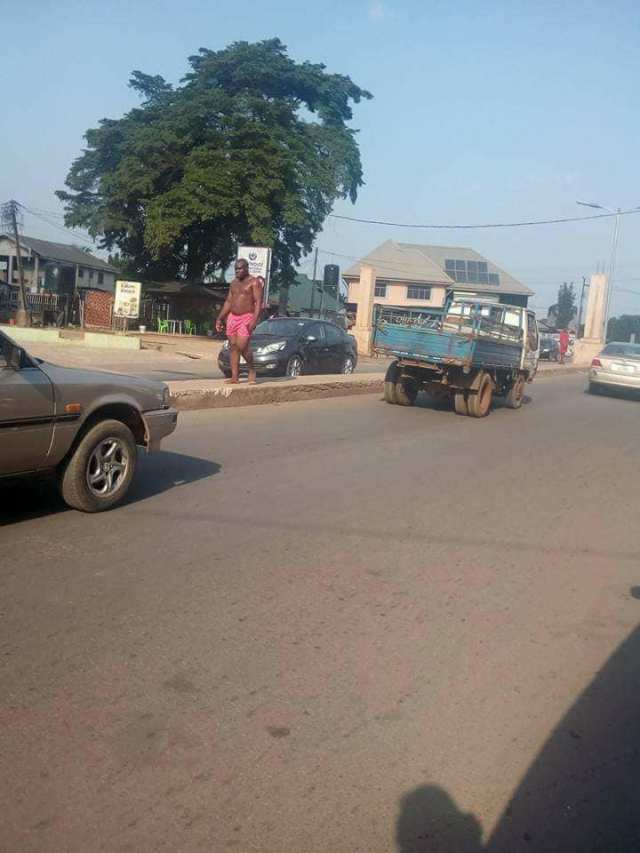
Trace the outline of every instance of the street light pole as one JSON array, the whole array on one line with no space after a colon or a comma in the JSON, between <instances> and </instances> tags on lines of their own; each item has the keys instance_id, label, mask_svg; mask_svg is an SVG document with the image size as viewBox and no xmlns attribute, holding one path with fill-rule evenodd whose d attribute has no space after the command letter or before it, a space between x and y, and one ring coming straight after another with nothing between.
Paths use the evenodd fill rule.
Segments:
<instances>
[{"instance_id":1,"label":"street light pole","mask_svg":"<svg viewBox=\"0 0 640 853\"><path fill-rule=\"evenodd\" d=\"M19 205L15 200L11 200L2 206L2 218L3 222L7 222L13 232L18 270L19 284L15 324L20 327L31 326L31 316L29 311L25 287L21 247L18 226L18 211Z\"/></svg>"}]
</instances>

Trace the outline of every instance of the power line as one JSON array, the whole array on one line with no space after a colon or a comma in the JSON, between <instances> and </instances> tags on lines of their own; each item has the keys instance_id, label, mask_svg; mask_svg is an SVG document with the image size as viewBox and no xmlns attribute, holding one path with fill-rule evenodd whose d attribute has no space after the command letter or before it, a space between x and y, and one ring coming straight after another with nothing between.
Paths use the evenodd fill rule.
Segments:
<instances>
[{"instance_id":1,"label":"power line","mask_svg":"<svg viewBox=\"0 0 640 853\"><path fill-rule=\"evenodd\" d=\"M29 208L24 205L20 204L20 207L27 213L44 222L51 227L58 230L63 233L71 235L75 239L81 241L95 249L95 245L94 241L80 233L60 225L51 221L46 217L35 212L35 210Z\"/></svg>"},{"instance_id":2,"label":"power line","mask_svg":"<svg viewBox=\"0 0 640 853\"><path fill-rule=\"evenodd\" d=\"M638 208L618 212L597 214L578 217L570 217L516 222L469 224L429 224L401 223L390 221L360 218L334 214L328 214L332 218L338 220L391 227L425 229L457 230L507 228L559 224L587 221L613 217L620 215L627 215L640 212Z\"/></svg>"}]
</instances>

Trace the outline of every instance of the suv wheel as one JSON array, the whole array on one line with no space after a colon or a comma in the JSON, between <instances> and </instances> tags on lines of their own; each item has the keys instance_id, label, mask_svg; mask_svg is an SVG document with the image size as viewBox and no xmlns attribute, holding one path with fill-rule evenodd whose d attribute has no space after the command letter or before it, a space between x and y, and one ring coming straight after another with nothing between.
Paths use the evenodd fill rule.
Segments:
<instances>
[{"instance_id":1,"label":"suv wheel","mask_svg":"<svg viewBox=\"0 0 640 853\"><path fill-rule=\"evenodd\" d=\"M355 361L352 355L348 355L344 360L341 373L346 374L353 374L355 369Z\"/></svg>"},{"instance_id":2,"label":"suv wheel","mask_svg":"<svg viewBox=\"0 0 640 853\"><path fill-rule=\"evenodd\" d=\"M122 422L110 419L99 422L86 433L61 472L59 484L63 499L70 506L83 512L98 512L112 508L122 501L128 492L135 473L137 458L136 444L131 430Z\"/></svg>"},{"instance_id":3,"label":"suv wheel","mask_svg":"<svg viewBox=\"0 0 640 853\"><path fill-rule=\"evenodd\" d=\"M303 362L299 355L294 355L289 358L287 363L286 370L286 376L291 378L295 378L299 377L302 373L303 367Z\"/></svg>"}]
</instances>

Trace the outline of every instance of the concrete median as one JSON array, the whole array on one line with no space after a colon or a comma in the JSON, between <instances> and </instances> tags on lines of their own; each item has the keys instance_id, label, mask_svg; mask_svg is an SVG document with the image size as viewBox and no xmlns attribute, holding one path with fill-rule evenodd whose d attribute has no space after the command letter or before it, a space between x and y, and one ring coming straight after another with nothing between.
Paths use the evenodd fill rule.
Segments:
<instances>
[{"instance_id":1,"label":"concrete median","mask_svg":"<svg viewBox=\"0 0 640 853\"><path fill-rule=\"evenodd\" d=\"M237 385L230 385L220 380L193 380L169 382L172 406L180 410L193 410L236 407L291 402L334 397L382 393L385 372L346 376L334 375L309 376L291 380L259 379L255 385L249 385L244 381ZM540 367L536 380L586 372L586 368L567 365L546 365Z\"/></svg>"}]
</instances>

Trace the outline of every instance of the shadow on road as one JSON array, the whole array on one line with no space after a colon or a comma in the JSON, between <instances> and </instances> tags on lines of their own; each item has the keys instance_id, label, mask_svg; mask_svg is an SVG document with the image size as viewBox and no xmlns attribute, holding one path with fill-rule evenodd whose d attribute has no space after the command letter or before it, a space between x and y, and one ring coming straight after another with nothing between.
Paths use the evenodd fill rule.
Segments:
<instances>
[{"instance_id":1,"label":"shadow on road","mask_svg":"<svg viewBox=\"0 0 640 853\"><path fill-rule=\"evenodd\" d=\"M474 816L460 811L449 794L436 786L422 786L407 794L401 801L396 833L398 853L545 853L636 853L640 848L640 628L636 628L616 651L556 727L517 788L491 837L482 845L480 824Z\"/></svg>"},{"instance_id":2,"label":"shadow on road","mask_svg":"<svg viewBox=\"0 0 640 853\"><path fill-rule=\"evenodd\" d=\"M221 466L208 460L177 453L161 451L148 456L143 452L139 452L137 473L130 492L123 506L141 501L175 488L213 476L221 470ZM0 527L6 525L67 511L67 507L60 497L55 482L50 478L26 478L15 480L0 481Z\"/></svg>"}]
</instances>

